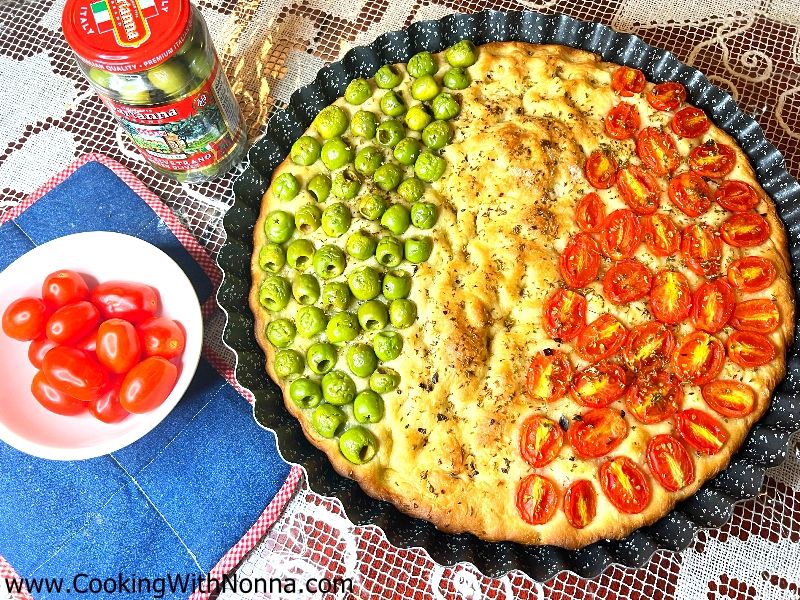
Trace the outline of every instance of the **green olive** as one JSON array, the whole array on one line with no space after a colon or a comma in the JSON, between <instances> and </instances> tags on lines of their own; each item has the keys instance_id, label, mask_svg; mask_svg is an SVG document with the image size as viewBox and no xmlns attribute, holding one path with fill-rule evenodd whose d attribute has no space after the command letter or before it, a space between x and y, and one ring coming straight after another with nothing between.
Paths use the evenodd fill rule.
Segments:
<instances>
[{"instance_id":1,"label":"green olive","mask_svg":"<svg viewBox=\"0 0 800 600\"><path fill-rule=\"evenodd\" d=\"M294 175L288 172L284 172L275 178L272 184L272 192L279 200L286 201L294 199L298 194L300 190L300 184Z\"/></svg>"},{"instance_id":2,"label":"green olive","mask_svg":"<svg viewBox=\"0 0 800 600\"><path fill-rule=\"evenodd\" d=\"M349 462L359 465L364 464L372 460L377 453L377 447L378 443L373 434L363 427L359 426L355 426L346 430L339 439L339 448L341 453Z\"/></svg>"},{"instance_id":3,"label":"green olive","mask_svg":"<svg viewBox=\"0 0 800 600\"><path fill-rule=\"evenodd\" d=\"M387 91L380 100L380 107L383 113L391 117L395 117L403 115L406 111L406 107L400 95L393 91Z\"/></svg>"},{"instance_id":4,"label":"green olive","mask_svg":"<svg viewBox=\"0 0 800 600\"><path fill-rule=\"evenodd\" d=\"M414 264L420 264L428 260L432 252L433 247L433 243L430 237L423 236L419 237L410 237L405 240L404 252L406 260Z\"/></svg>"},{"instance_id":5,"label":"green olive","mask_svg":"<svg viewBox=\"0 0 800 600\"><path fill-rule=\"evenodd\" d=\"M320 296L320 288L319 283L314 275L310 274L302 274L295 278L292 284L292 292L295 299L299 304L306 305L310 305L316 303Z\"/></svg>"},{"instance_id":6,"label":"green olive","mask_svg":"<svg viewBox=\"0 0 800 600\"><path fill-rule=\"evenodd\" d=\"M410 137L406 137L399 142L394 148L393 155L397 161L403 165L409 166L414 164L420 152L420 144L418 140Z\"/></svg>"},{"instance_id":7,"label":"green olive","mask_svg":"<svg viewBox=\"0 0 800 600\"><path fill-rule=\"evenodd\" d=\"M433 76L427 75L415 79L411 88L411 94L414 99L421 101L429 101L436 97L440 91L439 85Z\"/></svg>"},{"instance_id":8,"label":"green olive","mask_svg":"<svg viewBox=\"0 0 800 600\"><path fill-rule=\"evenodd\" d=\"M346 204L340 202L329 205L322 213L322 229L329 237L339 237L349 230L352 220L352 216L350 211Z\"/></svg>"},{"instance_id":9,"label":"green olive","mask_svg":"<svg viewBox=\"0 0 800 600\"><path fill-rule=\"evenodd\" d=\"M353 169L349 167L336 173L333 178L332 183L332 192L335 197L341 199L351 199L355 197L360 189L362 184L360 175Z\"/></svg>"},{"instance_id":10,"label":"green olive","mask_svg":"<svg viewBox=\"0 0 800 600\"><path fill-rule=\"evenodd\" d=\"M374 138L376 134L377 120L374 113L364 110L360 110L355 113L352 119L350 126L350 130L353 136L368 139Z\"/></svg>"},{"instance_id":11,"label":"green olive","mask_svg":"<svg viewBox=\"0 0 800 600\"><path fill-rule=\"evenodd\" d=\"M294 324L291 320L284 318L280 318L272 321L268 324L265 331L268 341L277 348L286 348L292 343L296 335L296 329Z\"/></svg>"},{"instance_id":12,"label":"green olive","mask_svg":"<svg viewBox=\"0 0 800 600\"><path fill-rule=\"evenodd\" d=\"M417 131L421 131L434 119L428 108L423 103L410 107L405 116L405 123L410 130Z\"/></svg>"},{"instance_id":13,"label":"green olive","mask_svg":"<svg viewBox=\"0 0 800 600\"><path fill-rule=\"evenodd\" d=\"M273 365L276 375L282 379L286 379L293 375L297 375L302 374L304 366L303 356L300 353L292 349L281 349L276 352Z\"/></svg>"},{"instance_id":14,"label":"green olive","mask_svg":"<svg viewBox=\"0 0 800 600\"><path fill-rule=\"evenodd\" d=\"M378 168L373 177L373 181L377 187L384 191L391 191L397 188L403 177L403 171L401 167L393 163L387 163Z\"/></svg>"},{"instance_id":15,"label":"green olive","mask_svg":"<svg viewBox=\"0 0 800 600\"><path fill-rule=\"evenodd\" d=\"M466 89L470 83L470 78L464 68L458 67L452 67L445 72L443 76L443 85L449 89L458 90Z\"/></svg>"},{"instance_id":16,"label":"green olive","mask_svg":"<svg viewBox=\"0 0 800 600\"><path fill-rule=\"evenodd\" d=\"M375 255L378 262L382 265L391 268L397 267L402 262L404 249L401 241L391 236L387 236L380 239L377 246Z\"/></svg>"},{"instance_id":17,"label":"green olive","mask_svg":"<svg viewBox=\"0 0 800 600\"><path fill-rule=\"evenodd\" d=\"M323 139L328 140L341 135L347 130L348 124L348 117L346 112L338 106L334 105L330 105L321 110L314 120L312 124Z\"/></svg>"},{"instance_id":18,"label":"green olive","mask_svg":"<svg viewBox=\"0 0 800 600\"><path fill-rule=\"evenodd\" d=\"M400 380L400 376L395 370L384 367L378 367L369 378L369 384L370 388L377 393L382 394L390 392L398 387Z\"/></svg>"},{"instance_id":19,"label":"green olive","mask_svg":"<svg viewBox=\"0 0 800 600\"><path fill-rule=\"evenodd\" d=\"M287 261L290 267L298 271L304 272L311 267L315 250L314 244L310 240L304 239L295 239L288 245L286 253Z\"/></svg>"},{"instance_id":20,"label":"green olive","mask_svg":"<svg viewBox=\"0 0 800 600\"><path fill-rule=\"evenodd\" d=\"M400 355L403 345L403 338L397 331L381 331L375 335L372 342L374 352L381 362L387 362L396 358Z\"/></svg>"},{"instance_id":21,"label":"green olive","mask_svg":"<svg viewBox=\"0 0 800 600\"><path fill-rule=\"evenodd\" d=\"M389 89L398 86L402 80L402 75L398 74L394 67L390 65L384 65L378 69L374 77L375 82L378 87L384 89Z\"/></svg>"},{"instance_id":22,"label":"green olive","mask_svg":"<svg viewBox=\"0 0 800 600\"><path fill-rule=\"evenodd\" d=\"M405 130L401 122L395 119L389 119L380 123L377 129L377 141L382 145L388 147L395 147L399 141L405 137Z\"/></svg>"},{"instance_id":23,"label":"green olive","mask_svg":"<svg viewBox=\"0 0 800 600\"><path fill-rule=\"evenodd\" d=\"M383 196L376 194L367 194L360 199L358 207L358 211L361 216L368 220L374 221L379 219L385 211L388 205L386 200Z\"/></svg>"},{"instance_id":24,"label":"green olive","mask_svg":"<svg viewBox=\"0 0 800 600\"><path fill-rule=\"evenodd\" d=\"M357 317L353 314L348 312L341 312L335 314L330 318L326 327L326 334L329 341L333 343L340 343L352 341L360 332L360 328Z\"/></svg>"},{"instance_id":25,"label":"green olive","mask_svg":"<svg viewBox=\"0 0 800 600\"><path fill-rule=\"evenodd\" d=\"M452 132L449 124L445 121L437 120L427 126L422 133L422 140L425 145L432 150L438 150L445 147L452 140Z\"/></svg>"},{"instance_id":26,"label":"green olive","mask_svg":"<svg viewBox=\"0 0 800 600\"><path fill-rule=\"evenodd\" d=\"M473 65L477 60L477 50L474 44L469 40L462 40L451 47L446 51L445 56L448 62L451 66L465 68Z\"/></svg>"},{"instance_id":27,"label":"green olive","mask_svg":"<svg viewBox=\"0 0 800 600\"><path fill-rule=\"evenodd\" d=\"M362 77L351 81L348 85L345 91L344 97L347 102L354 105L361 105L372 96L372 90L368 81Z\"/></svg>"},{"instance_id":28,"label":"green olive","mask_svg":"<svg viewBox=\"0 0 800 600\"><path fill-rule=\"evenodd\" d=\"M341 370L332 370L323 376L321 385L323 394L325 401L333 405L344 405L353 402L356 394L356 386L351 377Z\"/></svg>"},{"instance_id":29,"label":"green olive","mask_svg":"<svg viewBox=\"0 0 800 600\"><path fill-rule=\"evenodd\" d=\"M409 209L401 204L394 204L385 211L381 218L381 225L396 235L401 235L407 230L411 223Z\"/></svg>"},{"instance_id":30,"label":"green olive","mask_svg":"<svg viewBox=\"0 0 800 600\"><path fill-rule=\"evenodd\" d=\"M183 64L177 61L167 61L153 67L147 71L147 78L154 87L160 90L168 96L176 95L185 88L191 77Z\"/></svg>"},{"instance_id":31,"label":"green olive","mask_svg":"<svg viewBox=\"0 0 800 600\"><path fill-rule=\"evenodd\" d=\"M455 98L450 94L446 92L442 92L436 96L432 103L432 109L435 118L439 120L447 120L456 117L460 112L461 107Z\"/></svg>"},{"instance_id":32,"label":"green olive","mask_svg":"<svg viewBox=\"0 0 800 600\"><path fill-rule=\"evenodd\" d=\"M382 289L384 297L388 300L393 300L405 298L409 295L411 288L411 275L405 271L399 269L387 272L384 276Z\"/></svg>"},{"instance_id":33,"label":"green olive","mask_svg":"<svg viewBox=\"0 0 800 600\"><path fill-rule=\"evenodd\" d=\"M411 57L407 64L406 69L409 75L416 78L434 75L438 70L435 59L431 53L426 51L423 51Z\"/></svg>"},{"instance_id":34,"label":"green olive","mask_svg":"<svg viewBox=\"0 0 800 600\"><path fill-rule=\"evenodd\" d=\"M351 372L356 376L366 378L370 376L378 366L378 360L371 346L364 344L353 344L348 349L346 353L346 361Z\"/></svg>"},{"instance_id":35,"label":"green olive","mask_svg":"<svg viewBox=\"0 0 800 600\"><path fill-rule=\"evenodd\" d=\"M314 306L301 306L298 310L295 316L295 320L297 331L303 338L311 339L324 331L327 324L327 319L324 312L318 307Z\"/></svg>"},{"instance_id":36,"label":"green olive","mask_svg":"<svg viewBox=\"0 0 800 600\"><path fill-rule=\"evenodd\" d=\"M339 137L335 137L328 140L322 145L321 156L322 161L327 168L332 171L344 166L353 160L353 151L346 141Z\"/></svg>"},{"instance_id":37,"label":"green olive","mask_svg":"<svg viewBox=\"0 0 800 600\"><path fill-rule=\"evenodd\" d=\"M438 210L435 204L427 202L414 202L411 207L410 214L412 224L419 229L431 229L435 224L438 217Z\"/></svg>"},{"instance_id":38,"label":"green olive","mask_svg":"<svg viewBox=\"0 0 800 600\"><path fill-rule=\"evenodd\" d=\"M344 311L350 303L350 291L349 287L345 282L328 282L323 285L322 296L322 304L325 309L331 311Z\"/></svg>"},{"instance_id":39,"label":"green olive","mask_svg":"<svg viewBox=\"0 0 800 600\"><path fill-rule=\"evenodd\" d=\"M286 307L291 297L291 287L289 283L285 278L275 275L270 275L265 278L259 289L259 301L261 305L268 310L274 312L281 310Z\"/></svg>"},{"instance_id":40,"label":"green olive","mask_svg":"<svg viewBox=\"0 0 800 600\"><path fill-rule=\"evenodd\" d=\"M324 342L317 342L309 346L306 352L306 360L310 369L317 374L325 374L332 370L335 366L337 361L338 353L336 348L333 344Z\"/></svg>"},{"instance_id":41,"label":"green olive","mask_svg":"<svg viewBox=\"0 0 800 600\"><path fill-rule=\"evenodd\" d=\"M108 87L117 93L123 102L136 105L141 104L147 104L151 102L151 98L146 79L137 75L112 74L109 78Z\"/></svg>"},{"instance_id":42,"label":"green olive","mask_svg":"<svg viewBox=\"0 0 800 600\"><path fill-rule=\"evenodd\" d=\"M345 245L345 249L348 254L359 260L366 260L373 256L377 243L370 233L364 230L360 230L351 234L348 238Z\"/></svg>"},{"instance_id":43,"label":"green olive","mask_svg":"<svg viewBox=\"0 0 800 600\"><path fill-rule=\"evenodd\" d=\"M292 215L287 212L278 210L270 213L266 217L264 226L267 237L270 241L278 244L283 243L289 240L294 232L294 219Z\"/></svg>"},{"instance_id":44,"label":"green olive","mask_svg":"<svg viewBox=\"0 0 800 600\"><path fill-rule=\"evenodd\" d=\"M280 245L273 243L267 243L259 250L259 265L262 269L276 273L282 269L286 261L284 252Z\"/></svg>"},{"instance_id":45,"label":"green olive","mask_svg":"<svg viewBox=\"0 0 800 600\"><path fill-rule=\"evenodd\" d=\"M379 272L370 266L362 266L352 270L348 276L348 281L349 287L354 297L359 300L370 300L378 296L381 291L381 277Z\"/></svg>"},{"instance_id":46,"label":"green olive","mask_svg":"<svg viewBox=\"0 0 800 600\"><path fill-rule=\"evenodd\" d=\"M316 230L320 227L322 212L320 208L314 204L308 203L301 207L295 214L295 226L297 230L303 234L309 234Z\"/></svg>"},{"instance_id":47,"label":"green olive","mask_svg":"<svg viewBox=\"0 0 800 600\"><path fill-rule=\"evenodd\" d=\"M298 165L307 166L311 165L319 159L322 145L317 139L311 136L304 135L297 139L292 146L290 152L290 157L293 162Z\"/></svg>"},{"instance_id":48,"label":"green olive","mask_svg":"<svg viewBox=\"0 0 800 600\"><path fill-rule=\"evenodd\" d=\"M346 258L344 252L336 246L330 245L324 245L315 253L313 261L314 272L322 279L331 279L342 274L346 265Z\"/></svg>"},{"instance_id":49,"label":"green olive","mask_svg":"<svg viewBox=\"0 0 800 600\"><path fill-rule=\"evenodd\" d=\"M425 189L424 183L418 177L410 177L410 178L403 180L397 188L397 192L400 197L408 202L413 202L420 199L424 195Z\"/></svg>"},{"instance_id":50,"label":"green olive","mask_svg":"<svg viewBox=\"0 0 800 600\"><path fill-rule=\"evenodd\" d=\"M417 320L417 309L416 305L413 301L406 299L396 299L391 302L389 307L390 321L395 328L402 329L410 326Z\"/></svg>"},{"instance_id":51,"label":"green olive","mask_svg":"<svg viewBox=\"0 0 800 600\"><path fill-rule=\"evenodd\" d=\"M416 176L423 181L430 183L440 178L444 173L446 169L446 162L443 158L432 153L425 151L420 154L414 166Z\"/></svg>"},{"instance_id":52,"label":"green olive","mask_svg":"<svg viewBox=\"0 0 800 600\"><path fill-rule=\"evenodd\" d=\"M187 63L190 71L196 78L203 80L208 79L212 71L214 60L203 47L196 46L186 54L184 59Z\"/></svg>"},{"instance_id":53,"label":"green olive","mask_svg":"<svg viewBox=\"0 0 800 600\"><path fill-rule=\"evenodd\" d=\"M326 200L329 195L331 188L331 178L324 174L320 173L313 176L309 181L307 185L307 189L317 202L322 202Z\"/></svg>"},{"instance_id":54,"label":"green olive","mask_svg":"<svg viewBox=\"0 0 800 600\"><path fill-rule=\"evenodd\" d=\"M366 302L359 307L357 313L360 326L366 331L379 331L385 327L390 321L387 306L377 299L373 299Z\"/></svg>"},{"instance_id":55,"label":"green olive","mask_svg":"<svg viewBox=\"0 0 800 600\"><path fill-rule=\"evenodd\" d=\"M306 409L317 407L323 401L321 389L318 383L308 378L300 378L293 381L289 388L289 394L291 399L299 408Z\"/></svg>"},{"instance_id":56,"label":"green olive","mask_svg":"<svg viewBox=\"0 0 800 600\"><path fill-rule=\"evenodd\" d=\"M385 413L384 403L382 397L371 389L367 389L357 394L354 400L353 411L355 419L360 423L377 423L381 421Z\"/></svg>"},{"instance_id":57,"label":"green olive","mask_svg":"<svg viewBox=\"0 0 800 600\"><path fill-rule=\"evenodd\" d=\"M384 158L383 154L379 148L369 145L360 149L356 154L354 161L354 168L360 173L367 176L372 176L377 169L383 164Z\"/></svg>"},{"instance_id":58,"label":"green olive","mask_svg":"<svg viewBox=\"0 0 800 600\"><path fill-rule=\"evenodd\" d=\"M88 69L87 75L91 81L102 88L106 89L110 89L110 82L112 74L104 70L97 68L93 67Z\"/></svg>"},{"instance_id":59,"label":"green olive","mask_svg":"<svg viewBox=\"0 0 800 600\"><path fill-rule=\"evenodd\" d=\"M322 437L330 439L335 437L336 433L347 421L347 415L339 408L331 404L322 404L316 408L312 414L312 425L316 432Z\"/></svg>"}]
</instances>

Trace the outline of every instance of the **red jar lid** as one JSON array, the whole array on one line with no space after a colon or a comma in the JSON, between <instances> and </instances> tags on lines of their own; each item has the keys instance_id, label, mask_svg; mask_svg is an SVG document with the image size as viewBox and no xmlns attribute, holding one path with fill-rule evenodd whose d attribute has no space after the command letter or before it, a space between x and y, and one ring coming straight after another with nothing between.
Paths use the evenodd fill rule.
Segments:
<instances>
[{"instance_id":1,"label":"red jar lid","mask_svg":"<svg viewBox=\"0 0 800 600\"><path fill-rule=\"evenodd\" d=\"M80 58L87 64L111 72L132 72L143 71L166 60L182 45L189 33L191 24L191 6L188 0L67 0L62 16L62 28L66 41Z\"/></svg>"}]
</instances>

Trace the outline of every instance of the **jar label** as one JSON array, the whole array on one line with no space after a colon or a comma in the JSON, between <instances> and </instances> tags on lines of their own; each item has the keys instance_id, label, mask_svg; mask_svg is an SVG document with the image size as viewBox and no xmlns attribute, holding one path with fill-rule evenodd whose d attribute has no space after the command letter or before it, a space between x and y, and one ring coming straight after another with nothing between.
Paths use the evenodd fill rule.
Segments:
<instances>
[{"instance_id":1,"label":"jar label","mask_svg":"<svg viewBox=\"0 0 800 600\"><path fill-rule=\"evenodd\" d=\"M161 168L173 171L186 171L210 166L224 157L235 145L241 133L237 105L223 73L217 63L211 76L201 88L175 102L154 106L135 106L124 104L101 94L102 100L113 113L134 144L148 161Z\"/></svg>"},{"instance_id":2,"label":"jar label","mask_svg":"<svg viewBox=\"0 0 800 600\"><path fill-rule=\"evenodd\" d=\"M93 16L100 32L105 18L111 26L118 45L125 47L138 47L150 38L150 30L144 10L152 11L153 15L158 14L154 0L143 0L140 4L139 0L101 0L91 5Z\"/></svg>"}]
</instances>

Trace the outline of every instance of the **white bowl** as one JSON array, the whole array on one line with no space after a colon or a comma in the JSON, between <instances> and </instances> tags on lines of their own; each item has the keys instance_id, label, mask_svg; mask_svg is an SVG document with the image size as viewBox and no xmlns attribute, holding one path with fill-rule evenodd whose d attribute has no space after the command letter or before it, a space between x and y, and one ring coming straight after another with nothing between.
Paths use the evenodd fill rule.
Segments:
<instances>
[{"instance_id":1,"label":"white bowl","mask_svg":"<svg viewBox=\"0 0 800 600\"><path fill-rule=\"evenodd\" d=\"M76 416L62 416L46 410L32 396L30 385L36 371L27 358L28 342L14 341L0 331L0 439L27 454L52 460L77 460L102 456L129 445L146 435L168 415L184 394L197 368L203 341L203 324L200 306L195 290L181 268L166 254L151 244L127 235L108 232L87 232L64 236L37 247L19 258L0 274L0 315L14 299L25 296L41 297L41 285L47 275L59 269L70 269L84 275L91 287L103 281L124 280L148 284L158 290L161 302L160 314L180 322L186 331L186 348L181 360L179 377L174 389L164 403L153 411L138 415L132 414L120 423L107 424L95 419L89 412Z\"/></svg>"}]
</instances>

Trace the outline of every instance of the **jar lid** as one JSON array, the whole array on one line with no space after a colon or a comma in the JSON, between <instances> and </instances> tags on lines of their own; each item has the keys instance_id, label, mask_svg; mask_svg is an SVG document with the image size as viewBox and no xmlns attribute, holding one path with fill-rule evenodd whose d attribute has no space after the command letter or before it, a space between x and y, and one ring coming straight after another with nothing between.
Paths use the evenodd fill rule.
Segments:
<instances>
[{"instance_id":1,"label":"jar lid","mask_svg":"<svg viewBox=\"0 0 800 600\"><path fill-rule=\"evenodd\" d=\"M189 33L191 22L191 6L188 0L67 0L62 16L62 28L66 41L79 57L87 64L107 71L125 73L143 71L166 60L182 45Z\"/></svg>"}]
</instances>

